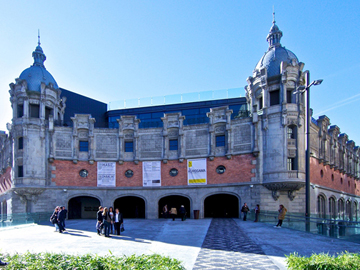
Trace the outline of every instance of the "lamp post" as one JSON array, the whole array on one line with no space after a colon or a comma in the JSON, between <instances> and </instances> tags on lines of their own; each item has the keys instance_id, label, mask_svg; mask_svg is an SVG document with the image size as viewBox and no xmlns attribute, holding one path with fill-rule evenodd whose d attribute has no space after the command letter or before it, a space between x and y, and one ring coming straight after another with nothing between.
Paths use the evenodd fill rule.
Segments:
<instances>
[{"instance_id":1,"label":"lamp post","mask_svg":"<svg viewBox=\"0 0 360 270\"><path fill-rule=\"evenodd\" d=\"M309 85L310 79L310 75L309 71L306 71L305 86L299 86L296 92L300 92L302 93L306 92L306 146L305 169L305 207L306 227L306 231L310 232L310 219L309 221L310 215L310 124L311 120L310 115L310 87L314 85L314 86L322 84L323 79L312 81Z\"/></svg>"}]
</instances>

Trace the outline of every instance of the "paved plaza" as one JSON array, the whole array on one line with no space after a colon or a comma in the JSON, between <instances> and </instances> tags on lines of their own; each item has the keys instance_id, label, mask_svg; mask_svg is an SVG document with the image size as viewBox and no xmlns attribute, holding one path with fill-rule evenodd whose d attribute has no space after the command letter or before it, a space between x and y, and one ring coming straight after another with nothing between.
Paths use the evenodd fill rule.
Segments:
<instances>
[{"instance_id":1,"label":"paved plaza","mask_svg":"<svg viewBox=\"0 0 360 270\"><path fill-rule=\"evenodd\" d=\"M124 222L126 231L120 236L114 236L107 238L98 236L95 231L95 220L67 220L67 230L64 234L54 233L54 227L49 223L37 225L24 225L0 230L0 252L16 253L15 252L23 253L27 251L38 252L61 252L75 254L96 253L103 256L110 252L115 255L148 254L156 253L181 260L186 269L286 269L285 255L294 252L309 256L313 253L326 252L333 254L344 251L355 252L360 251L360 244L319 236L284 228L280 229L274 228L268 224L256 223L249 221L245 222L239 219L202 219L198 220L190 219L183 222L178 219L175 221L162 219L154 220L129 219Z\"/></svg>"}]
</instances>

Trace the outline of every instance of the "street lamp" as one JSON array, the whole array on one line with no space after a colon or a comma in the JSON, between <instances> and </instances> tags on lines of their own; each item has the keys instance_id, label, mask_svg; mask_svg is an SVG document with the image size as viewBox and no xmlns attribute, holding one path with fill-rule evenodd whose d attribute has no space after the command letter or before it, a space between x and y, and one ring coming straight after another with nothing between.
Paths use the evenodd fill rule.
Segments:
<instances>
[{"instance_id":1,"label":"street lamp","mask_svg":"<svg viewBox=\"0 0 360 270\"><path fill-rule=\"evenodd\" d=\"M310 215L310 124L311 120L310 115L310 87L314 85L315 86L321 84L323 80L321 79L313 81L309 85L310 79L310 75L309 71L306 71L305 86L299 86L296 92L300 92L302 93L306 92L306 141L305 174L305 203L306 231L310 231L310 219L309 221Z\"/></svg>"}]
</instances>

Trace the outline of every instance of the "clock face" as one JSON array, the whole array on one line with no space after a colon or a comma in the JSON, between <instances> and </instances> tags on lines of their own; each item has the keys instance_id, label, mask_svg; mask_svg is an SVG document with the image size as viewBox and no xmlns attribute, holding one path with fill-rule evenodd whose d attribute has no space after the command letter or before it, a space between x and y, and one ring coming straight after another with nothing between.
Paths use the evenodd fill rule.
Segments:
<instances>
[{"instance_id":1,"label":"clock face","mask_svg":"<svg viewBox=\"0 0 360 270\"><path fill-rule=\"evenodd\" d=\"M84 178L86 178L88 175L88 171L86 169L82 169L79 173L80 176Z\"/></svg>"}]
</instances>

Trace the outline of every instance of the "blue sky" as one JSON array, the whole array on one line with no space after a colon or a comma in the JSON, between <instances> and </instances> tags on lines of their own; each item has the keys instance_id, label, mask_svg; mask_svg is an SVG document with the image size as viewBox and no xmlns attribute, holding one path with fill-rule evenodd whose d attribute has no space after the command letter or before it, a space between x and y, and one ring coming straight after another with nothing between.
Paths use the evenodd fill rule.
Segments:
<instances>
[{"instance_id":1,"label":"blue sky","mask_svg":"<svg viewBox=\"0 0 360 270\"><path fill-rule=\"evenodd\" d=\"M272 10L275 5L276 23L283 32L282 45L294 52L300 60L311 73L311 79L324 79L323 84L312 88L311 103L315 118L325 113L330 119L332 125L337 124L358 146L360 142L360 127L357 119L360 94L356 74L360 68L359 42L360 38L360 1L132 1L2 1L0 11L1 60L0 65L0 130L6 130L6 122L11 122L11 109L9 99L9 84L33 63L32 54L37 44L37 30L41 31L41 45L47 57L45 65L60 87L106 102L118 100L232 88L243 88L246 84L246 78L252 75L253 69L268 47L266 38L272 22Z\"/></svg>"}]
</instances>

